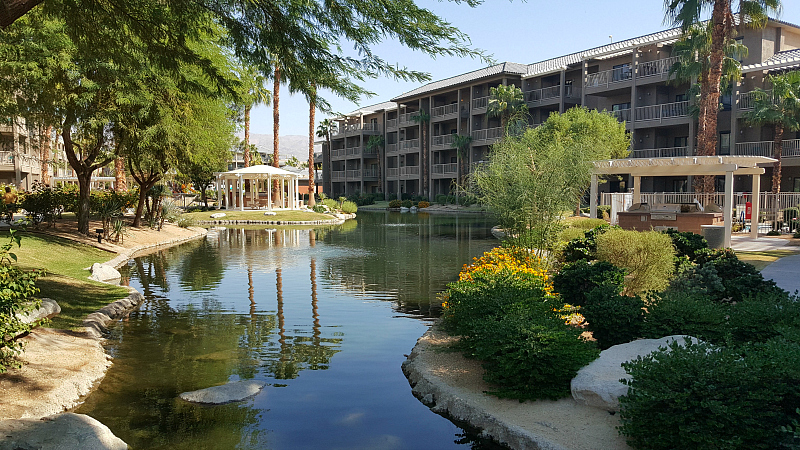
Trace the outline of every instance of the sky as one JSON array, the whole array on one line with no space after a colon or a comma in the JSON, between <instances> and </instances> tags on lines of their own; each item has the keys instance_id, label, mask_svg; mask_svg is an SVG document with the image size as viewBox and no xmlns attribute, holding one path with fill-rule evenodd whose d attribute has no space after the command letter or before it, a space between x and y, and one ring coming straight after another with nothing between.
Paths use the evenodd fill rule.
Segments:
<instances>
[{"instance_id":1,"label":"sky","mask_svg":"<svg viewBox=\"0 0 800 450\"><path fill-rule=\"evenodd\" d=\"M614 42L656 32L671 26L664 23L663 0L547 0L487 0L475 8L445 0L417 0L417 4L431 10L469 36L472 47L484 50L497 62L533 63ZM475 70L488 65L479 60L466 58L432 58L425 54L409 50L398 43L389 41L374 47L374 52L386 61L429 73L432 82ZM362 86L377 95L354 103L336 97L329 93L322 94L331 104L335 112L347 113L361 107L386 101L425 83L398 81L387 77L365 81ZM289 96L284 88L280 97L280 135L308 135L309 108L307 102L302 95ZM272 107L261 105L251 112L251 133L272 134ZM800 0L783 0L783 10L778 19L800 25ZM317 111L316 123L330 115Z\"/></svg>"}]
</instances>

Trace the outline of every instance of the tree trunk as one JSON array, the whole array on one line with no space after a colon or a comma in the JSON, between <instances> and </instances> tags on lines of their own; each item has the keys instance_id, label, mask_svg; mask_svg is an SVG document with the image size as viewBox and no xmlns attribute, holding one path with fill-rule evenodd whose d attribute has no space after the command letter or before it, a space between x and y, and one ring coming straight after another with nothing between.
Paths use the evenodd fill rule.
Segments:
<instances>
[{"instance_id":1,"label":"tree trunk","mask_svg":"<svg viewBox=\"0 0 800 450\"><path fill-rule=\"evenodd\" d=\"M310 100L310 109L309 132L309 158L308 160L309 164L308 171L309 169L308 206L312 209L315 205L315 194L314 163L314 138L315 112L316 106L315 101L315 97L312 96Z\"/></svg>"},{"instance_id":2,"label":"tree trunk","mask_svg":"<svg viewBox=\"0 0 800 450\"><path fill-rule=\"evenodd\" d=\"M125 161L124 157L119 157L114 160L115 174L115 192L124 192L128 190L126 174L125 173Z\"/></svg>"},{"instance_id":3,"label":"tree trunk","mask_svg":"<svg viewBox=\"0 0 800 450\"><path fill-rule=\"evenodd\" d=\"M276 64L274 73L273 96L273 167L279 168L279 105L280 75L280 67ZM279 201L280 197L279 193L280 185L279 181L277 179L273 181L272 198L273 205Z\"/></svg>"},{"instance_id":4,"label":"tree trunk","mask_svg":"<svg viewBox=\"0 0 800 450\"><path fill-rule=\"evenodd\" d=\"M52 154L51 149L51 135L53 127L51 126L47 126L41 140L40 153L40 160L41 180L44 185L51 186L51 179L49 171L50 163L50 159Z\"/></svg>"},{"instance_id":5,"label":"tree trunk","mask_svg":"<svg viewBox=\"0 0 800 450\"><path fill-rule=\"evenodd\" d=\"M428 158L427 145L427 124L424 122L422 122L422 134L421 132L422 140L421 146L422 152L422 158L421 162L422 166L423 182L422 191L424 197L428 200L428 166L427 162Z\"/></svg>"},{"instance_id":6,"label":"tree trunk","mask_svg":"<svg viewBox=\"0 0 800 450\"><path fill-rule=\"evenodd\" d=\"M34 7L43 1L41 0L5 0L0 3L0 27L4 28L7 27Z\"/></svg>"},{"instance_id":7,"label":"tree trunk","mask_svg":"<svg viewBox=\"0 0 800 450\"><path fill-rule=\"evenodd\" d=\"M250 165L249 143L250 125L250 116L251 106L247 105L244 110L244 146L243 153L244 167L249 167Z\"/></svg>"},{"instance_id":8,"label":"tree trunk","mask_svg":"<svg viewBox=\"0 0 800 450\"><path fill-rule=\"evenodd\" d=\"M136 228L140 227L141 220L147 195L147 189L140 185L139 196L139 201L138 201L134 219L132 226Z\"/></svg>"},{"instance_id":9,"label":"tree trunk","mask_svg":"<svg viewBox=\"0 0 800 450\"><path fill-rule=\"evenodd\" d=\"M92 172L89 172L75 170L79 186L79 195L77 208L78 230L79 233L87 235L89 234L89 222L90 200L90 195L91 189L90 185Z\"/></svg>"},{"instance_id":10,"label":"tree trunk","mask_svg":"<svg viewBox=\"0 0 800 450\"><path fill-rule=\"evenodd\" d=\"M784 134L784 128L782 124L776 123L774 126L774 153L773 158L777 159L774 163L772 182L772 193L777 194L781 193L781 172L782 164L781 160L782 156L782 142ZM777 206L777 198L775 203Z\"/></svg>"}]
</instances>

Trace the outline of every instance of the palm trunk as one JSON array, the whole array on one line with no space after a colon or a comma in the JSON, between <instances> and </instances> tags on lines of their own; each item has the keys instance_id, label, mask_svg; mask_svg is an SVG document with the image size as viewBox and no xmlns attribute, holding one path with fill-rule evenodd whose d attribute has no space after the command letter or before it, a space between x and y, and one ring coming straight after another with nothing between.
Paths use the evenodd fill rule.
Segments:
<instances>
[{"instance_id":1,"label":"palm trunk","mask_svg":"<svg viewBox=\"0 0 800 450\"><path fill-rule=\"evenodd\" d=\"M773 158L777 159L774 163L772 182L772 193L779 194L781 190L781 172L782 164L781 160L782 154L782 144L784 133L784 126L780 123L776 123L774 126L774 153ZM775 203L777 206L777 198Z\"/></svg>"},{"instance_id":2,"label":"palm trunk","mask_svg":"<svg viewBox=\"0 0 800 450\"><path fill-rule=\"evenodd\" d=\"M315 114L316 105L315 104L315 97L311 96L310 102L309 137L309 156L308 161L309 165L308 169L309 173L308 202L308 206L312 209L315 205L315 191L314 166L314 136Z\"/></svg>"},{"instance_id":3,"label":"palm trunk","mask_svg":"<svg viewBox=\"0 0 800 450\"><path fill-rule=\"evenodd\" d=\"M279 167L279 101L280 79L280 68L276 63L274 74L273 97L273 166L277 168ZM272 196L273 194L273 204L278 202L280 198L279 194L280 184L276 178L273 182Z\"/></svg>"},{"instance_id":4,"label":"palm trunk","mask_svg":"<svg viewBox=\"0 0 800 450\"><path fill-rule=\"evenodd\" d=\"M51 153L51 140L52 126L46 126L41 140L40 155L41 180L43 184L50 186L51 182L51 179L49 171Z\"/></svg>"},{"instance_id":5,"label":"palm trunk","mask_svg":"<svg viewBox=\"0 0 800 450\"><path fill-rule=\"evenodd\" d=\"M115 191L119 192L123 192L128 190L126 177L125 170L125 161L123 157L119 157L114 160L115 172Z\"/></svg>"},{"instance_id":6,"label":"palm trunk","mask_svg":"<svg viewBox=\"0 0 800 450\"><path fill-rule=\"evenodd\" d=\"M250 119L250 114L251 106L247 105L244 110L244 146L243 153L244 167L249 167L250 165L249 143Z\"/></svg>"}]
</instances>

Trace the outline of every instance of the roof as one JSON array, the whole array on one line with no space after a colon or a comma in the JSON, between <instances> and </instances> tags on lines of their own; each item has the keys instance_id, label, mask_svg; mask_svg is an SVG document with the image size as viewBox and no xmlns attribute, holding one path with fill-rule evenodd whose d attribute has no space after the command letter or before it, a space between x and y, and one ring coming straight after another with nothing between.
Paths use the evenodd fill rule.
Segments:
<instances>
[{"instance_id":1,"label":"roof","mask_svg":"<svg viewBox=\"0 0 800 450\"><path fill-rule=\"evenodd\" d=\"M630 174L636 176L661 175L722 175L729 171L738 174L764 173L764 169L758 167L759 164L766 164L776 162L773 158L758 156L688 156L684 157L646 158L617 159L594 161L594 174Z\"/></svg>"},{"instance_id":2,"label":"roof","mask_svg":"<svg viewBox=\"0 0 800 450\"><path fill-rule=\"evenodd\" d=\"M387 110L397 109L397 104L393 101L388 101L372 105L363 107L356 110L347 114L346 113L346 117L354 116L365 115Z\"/></svg>"},{"instance_id":3,"label":"roof","mask_svg":"<svg viewBox=\"0 0 800 450\"><path fill-rule=\"evenodd\" d=\"M503 74L518 75L524 75L527 71L527 65L509 62L505 62L470 72L445 79L432 82L415 89L402 94L392 99L394 101L416 97L430 92L491 77Z\"/></svg>"},{"instance_id":4,"label":"roof","mask_svg":"<svg viewBox=\"0 0 800 450\"><path fill-rule=\"evenodd\" d=\"M778 71L795 69L800 68L800 49L794 49L775 53L774 55L763 62L749 65L742 67L742 72L745 73L757 71Z\"/></svg>"},{"instance_id":5,"label":"roof","mask_svg":"<svg viewBox=\"0 0 800 450\"><path fill-rule=\"evenodd\" d=\"M246 176L248 175L286 177L297 177L296 173L268 165L261 165L256 165L225 172L218 174L222 177L232 177L245 176L245 178L252 178Z\"/></svg>"}]
</instances>

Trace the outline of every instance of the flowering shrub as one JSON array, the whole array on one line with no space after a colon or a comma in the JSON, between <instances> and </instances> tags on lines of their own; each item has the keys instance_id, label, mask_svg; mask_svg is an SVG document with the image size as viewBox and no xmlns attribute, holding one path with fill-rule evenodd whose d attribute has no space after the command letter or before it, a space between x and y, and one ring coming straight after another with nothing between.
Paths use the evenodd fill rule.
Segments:
<instances>
[{"instance_id":1,"label":"flowering shrub","mask_svg":"<svg viewBox=\"0 0 800 450\"><path fill-rule=\"evenodd\" d=\"M418 204L418 208L422 209L423 208L428 208L430 205L430 203L426 201L420 201Z\"/></svg>"}]
</instances>

